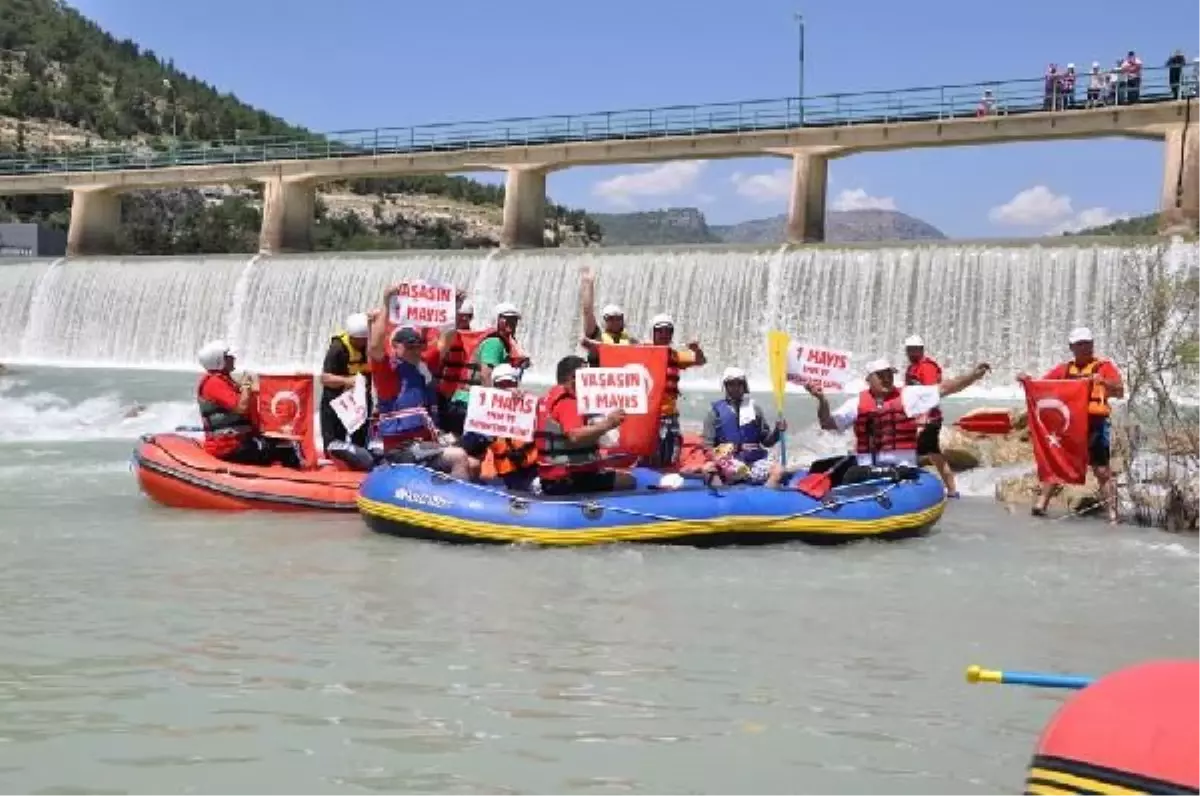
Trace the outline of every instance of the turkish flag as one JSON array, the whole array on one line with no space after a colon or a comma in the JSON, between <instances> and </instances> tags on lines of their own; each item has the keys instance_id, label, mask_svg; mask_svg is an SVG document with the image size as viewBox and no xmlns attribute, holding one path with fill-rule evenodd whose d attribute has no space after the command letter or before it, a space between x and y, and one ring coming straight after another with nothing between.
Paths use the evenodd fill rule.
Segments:
<instances>
[{"instance_id":1,"label":"turkish flag","mask_svg":"<svg viewBox=\"0 0 1200 796\"><path fill-rule=\"evenodd\" d=\"M314 410L313 396L314 392L312 374L297 374L259 374L255 405L255 424L259 433L266 437L299 442L303 460L311 467L316 461L313 420Z\"/></svg>"},{"instance_id":2,"label":"turkish flag","mask_svg":"<svg viewBox=\"0 0 1200 796\"><path fill-rule=\"evenodd\" d=\"M638 456L652 456L657 449L660 414L668 363L668 348L664 346L642 345L621 345L599 344L600 367L617 368L639 365L647 371L650 388L648 399L648 413L644 415L627 415L619 430L619 440L616 447L609 449L609 453L623 453Z\"/></svg>"},{"instance_id":3,"label":"turkish flag","mask_svg":"<svg viewBox=\"0 0 1200 796\"><path fill-rule=\"evenodd\" d=\"M1023 384L1026 396L1029 428L1040 482L1060 484L1084 484L1089 457L1088 450L1088 401L1090 386L1086 379L1070 380L1026 380Z\"/></svg>"}]
</instances>

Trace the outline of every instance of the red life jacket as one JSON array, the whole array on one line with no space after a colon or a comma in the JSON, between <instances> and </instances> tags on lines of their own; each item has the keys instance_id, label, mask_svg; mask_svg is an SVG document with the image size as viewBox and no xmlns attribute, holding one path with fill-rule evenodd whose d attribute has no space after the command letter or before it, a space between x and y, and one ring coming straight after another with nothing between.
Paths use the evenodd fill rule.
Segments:
<instances>
[{"instance_id":1,"label":"red life jacket","mask_svg":"<svg viewBox=\"0 0 1200 796\"><path fill-rule=\"evenodd\" d=\"M599 442L581 443L571 443L560 424L551 417L552 410L561 400L575 400L562 385L557 385L539 402L535 438L538 455L539 476L544 480L562 480L577 472L588 472L597 470L599 459Z\"/></svg>"},{"instance_id":2,"label":"red life jacket","mask_svg":"<svg viewBox=\"0 0 1200 796\"><path fill-rule=\"evenodd\" d=\"M910 363L906 370L905 379L905 385L918 386L925 384L917 377L917 372L920 365L924 363L928 363L932 365L937 375L936 385L942 382L943 372L939 364L931 358L924 357L916 363ZM939 422L944 418L940 407L936 407L926 414L927 422Z\"/></svg>"},{"instance_id":3,"label":"red life jacket","mask_svg":"<svg viewBox=\"0 0 1200 796\"><path fill-rule=\"evenodd\" d=\"M238 386L227 373L207 372L199 381L197 387L197 398L204 436L204 449L211 454L218 456L227 455L236 450L244 440L255 432L250 416L236 413L204 397L204 389L209 380L214 379L226 382L236 391L240 391Z\"/></svg>"},{"instance_id":4,"label":"red life jacket","mask_svg":"<svg viewBox=\"0 0 1200 796\"><path fill-rule=\"evenodd\" d=\"M455 330L440 364L440 368L434 372L438 380L438 393L449 400L457 390L470 388L472 374L477 373L479 366L472 358L475 351L481 342L496 331L494 329L474 330Z\"/></svg>"},{"instance_id":5,"label":"red life jacket","mask_svg":"<svg viewBox=\"0 0 1200 796\"><path fill-rule=\"evenodd\" d=\"M856 420L854 426L857 445L856 452L860 454L880 453L892 451L915 451L917 447L918 422L905 414L899 390L894 390L879 402L868 389L860 393Z\"/></svg>"}]
</instances>

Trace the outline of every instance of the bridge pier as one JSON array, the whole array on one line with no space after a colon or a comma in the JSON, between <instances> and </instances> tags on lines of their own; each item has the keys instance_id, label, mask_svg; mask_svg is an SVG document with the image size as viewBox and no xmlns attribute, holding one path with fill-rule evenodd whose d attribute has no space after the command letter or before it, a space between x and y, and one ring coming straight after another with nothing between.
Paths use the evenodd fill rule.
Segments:
<instances>
[{"instance_id":1,"label":"bridge pier","mask_svg":"<svg viewBox=\"0 0 1200 796\"><path fill-rule=\"evenodd\" d=\"M1160 202L1160 229L1163 233L1178 231L1182 228L1189 228L1194 231L1200 224L1200 136L1193 125L1175 125L1165 132L1164 169Z\"/></svg>"},{"instance_id":2,"label":"bridge pier","mask_svg":"<svg viewBox=\"0 0 1200 796\"><path fill-rule=\"evenodd\" d=\"M541 166L511 166L507 169L501 238L501 248L540 248L544 246L545 234L546 168Z\"/></svg>"},{"instance_id":3,"label":"bridge pier","mask_svg":"<svg viewBox=\"0 0 1200 796\"><path fill-rule=\"evenodd\" d=\"M792 189L789 201L786 237L788 243L811 243L824 241L828 163L828 156L824 150L817 152L798 150L793 152Z\"/></svg>"},{"instance_id":4,"label":"bridge pier","mask_svg":"<svg viewBox=\"0 0 1200 796\"><path fill-rule=\"evenodd\" d=\"M264 188L262 218L259 248L260 254L276 254L286 252L304 252L312 250L312 231L315 214L315 184L311 179L274 177L263 181Z\"/></svg>"},{"instance_id":5,"label":"bridge pier","mask_svg":"<svg viewBox=\"0 0 1200 796\"><path fill-rule=\"evenodd\" d=\"M72 194L66 253L70 257L111 254L115 252L116 235L121 219L121 198L119 193L110 189L73 189Z\"/></svg>"}]
</instances>

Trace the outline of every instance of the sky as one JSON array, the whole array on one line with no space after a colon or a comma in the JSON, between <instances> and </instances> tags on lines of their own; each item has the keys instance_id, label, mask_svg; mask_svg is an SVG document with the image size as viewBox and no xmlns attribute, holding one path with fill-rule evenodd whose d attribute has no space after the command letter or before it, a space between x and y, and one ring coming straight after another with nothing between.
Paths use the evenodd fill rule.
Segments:
<instances>
[{"instance_id":1,"label":"sky","mask_svg":"<svg viewBox=\"0 0 1200 796\"><path fill-rule=\"evenodd\" d=\"M789 97L798 95L798 13L805 15L805 96L1039 78L1048 63L1109 64L1134 48L1149 66L1160 66L1176 47L1196 58L1200 11L1195 0L1159 0L1152 9L1108 0L1055 0L1051 14L1045 0L1010 0L1001 4L938 0L898 3L893 0L760 0L742 5L711 0L607 0L603 4L515 0L443 0L439 4L396 0L210 0L200 3L141 0L68 0L117 37L133 39L184 71L296 124L319 132ZM1163 170L1163 144L1150 141L1101 139L917 150L854 155L830 162L828 208L876 207L903 211L933 224L952 237L1032 237L1156 210ZM558 203L602 213L697 205L712 223L732 223L786 212L789 161L768 157L650 165L574 168L550 174L547 192ZM497 174L470 175L486 181L499 181Z\"/></svg>"}]
</instances>

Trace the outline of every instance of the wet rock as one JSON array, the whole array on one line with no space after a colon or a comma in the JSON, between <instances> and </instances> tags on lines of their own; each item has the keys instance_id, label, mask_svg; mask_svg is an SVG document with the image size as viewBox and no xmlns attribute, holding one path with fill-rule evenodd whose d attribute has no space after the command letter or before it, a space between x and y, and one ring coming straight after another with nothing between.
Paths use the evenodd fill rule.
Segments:
<instances>
[{"instance_id":1,"label":"wet rock","mask_svg":"<svg viewBox=\"0 0 1200 796\"><path fill-rule=\"evenodd\" d=\"M1099 505L1098 494L1098 485L1090 471L1084 485L1065 485L1061 490L1050 502L1051 511L1061 511L1090 515L1103 516L1095 509ZM1035 471L1022 475L998 480L995 486L995 496L997 501L1004 503L1031 507L1040 493L1038 480Z\"/></svg>"}]
</instances>

